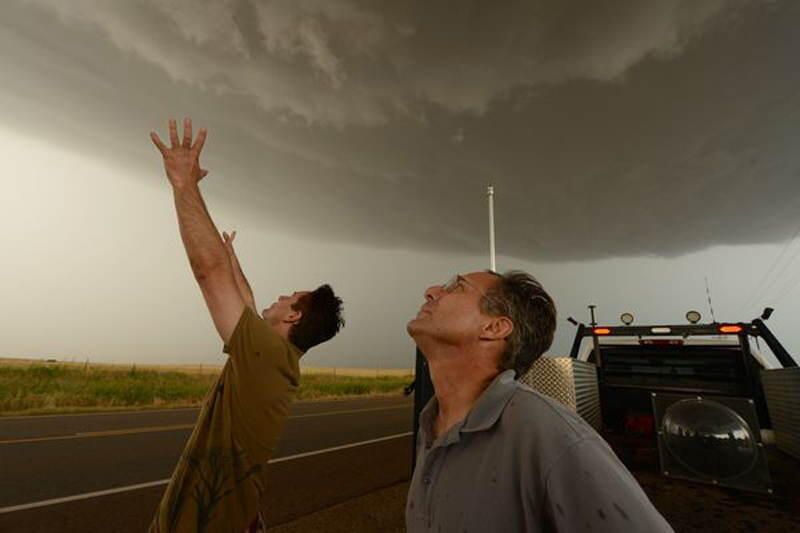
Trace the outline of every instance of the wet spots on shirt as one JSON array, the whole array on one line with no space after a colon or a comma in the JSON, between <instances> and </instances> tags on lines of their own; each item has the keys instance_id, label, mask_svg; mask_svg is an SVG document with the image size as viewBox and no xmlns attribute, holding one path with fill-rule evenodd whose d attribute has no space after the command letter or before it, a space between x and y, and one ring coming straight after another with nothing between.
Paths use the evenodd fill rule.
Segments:
<instances>
[{"instance_id":1,"label":"wet spots on shirt","mask_svg":"<svg viewBox=\"0 0 800 533\"><path fill-rule=\"evenodd\" d=\"M415 501L411 500L409 502L409 509L413 510L414 508L414 502Z\"/></svg>"},{"instance_id":2,"label":"wet spots on shirt","mask_svg":"<svg viewBox=\"0 0 800 533\"><path fill-rule=\"evenodd\" d=\"M565 515L565 514L562 507L561 508L560 504L556 503L556 508L559 514L563 516Z\"/></svg>"},{"instance_id":3,"label":"wet spots on shirt","mask_svg":"<svg viewBox=\"0 0 800 533\"><path fill-rule=\"evenodd\" d=\"M628 516L622 508L615 502L613 504L614 509L621 515L623 519L628 520L630 520Z\"/></svg>"},{"instance_id":4,"label":"wet spots on shirt","mask_svg":"<svg viewBox=\"0 0 800 533\"><path fill-rule=\"evenodd\" d=\"M590 471L584 470L583 473L586 478L592 479L593 477L593 476Z\"/></svg>"},{"instance_id":5,"label":"wet spots on shirt","mask_svg":"<svg viewBox=\"0 0 800 533\"><path fill-rule=\"evenodd\" d=\"M597 510L598 516L599 516L601 520L605 520L606 516L603 510L599 508Z\"/></svg>"}]
</instances>

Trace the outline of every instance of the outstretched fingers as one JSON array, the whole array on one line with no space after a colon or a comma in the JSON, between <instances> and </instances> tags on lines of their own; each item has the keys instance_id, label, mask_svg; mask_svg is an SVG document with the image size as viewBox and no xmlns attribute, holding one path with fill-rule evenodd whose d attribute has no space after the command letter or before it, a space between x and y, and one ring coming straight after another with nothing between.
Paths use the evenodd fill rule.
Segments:
<instances>
[{"instance_id":1,"label":"outstretched fingers","mask_svg":"<svg viewBox=\"0 0 800 533\"><path fill-rule=\"evenodd\" d=\"M182 142L179 141L176 119L169 119L169 130L171 149L182 148L189 149L199 153L203 148L207 135L207 130L204 128L200 128L194 143L192 145L193 131L192 120L189 118L185 118L183 123L184 131ZM156 146L164 155L167 148L155 132L151 132L150 136ZM204 175L208 173L204 169Z\"/></svg>"},{"instance_id":2,"label":"outstretched fingers","mask_svg":"<svg viewBox=\"0 0 800 533\"><path fill-rule=\"evenodd\" d=\"M224 244L226 245L226 247L232 251L232 244L236 234L235 230L229 234L225 231L222 232Z\"/></svg>"},{"instance_id":3,"label":"outstretched fingers","mask_svg":"<svg viewBox=\"0 0 800 533\"><path fill-rule=\"evenodd\" d=\"M184 118L184 133L182 146L188 149L191 147L192 141L192 122L190 118Z\"/></svg>"},{"instance_id":4,"label":"outstretched fingers","mask_svg":"<svg viewBox=\"0 0 800 533\"><path fill-rule=\"evenodd\" d=\"M207 134L207 130L204 128L200 128L197 137L193 146L192 145L192 149L199 154L202 149L206 139Z\"/></svg>"},{"instance_id":5,"label":"outstretched fingers","mask_svg":"<svg viewBox=\"0 0 800 533\"><path fill-rule=\"evenodd\" d=\"M169 119L169 128L170 138L171 144L173 149L179 147L179 141L178 137L176 121L173 119Z\"/></svg>"},{"instance_id":6,"label":"outstretched fingers","mask_svg":"<svg viewBox=\"0 0 800 533\"><path fill-rule=\"evenodd\" d=\"M168 149L166 146L161 140L157 133L151 131L150 134L151 139L155 145L161 153L161 154L165 156Z\"/></svg>"}]
</instances>

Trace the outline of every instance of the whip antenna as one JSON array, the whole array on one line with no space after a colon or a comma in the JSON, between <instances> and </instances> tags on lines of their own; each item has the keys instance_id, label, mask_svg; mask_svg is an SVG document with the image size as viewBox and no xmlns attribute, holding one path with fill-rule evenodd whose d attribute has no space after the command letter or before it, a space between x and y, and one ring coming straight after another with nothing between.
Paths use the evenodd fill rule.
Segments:
<instances>
[{"instance_id":1,"label":"whip antenna","mask_svg":"<svg viewBox=\"0 0 800 533\"><path fill-rule=\"evenodd\" d=\"M492 271L496 271L495 242L494 213L494 187L490 184L487 188L489 215L489 234L490 256L490 267Z\"/></svg>"},{"instance_id":2,"label":"whip antenna","mask_svg":"<svg viewBox=\"0 0 800 533\"><path fill-rule=\"evenodd\" d=\"M705 277L705 282L708 302L711 316L712 320L712 323L717 323L715 319L714 314L711 297L708 279L708 277Z\"/></svg>"}]
</instances>

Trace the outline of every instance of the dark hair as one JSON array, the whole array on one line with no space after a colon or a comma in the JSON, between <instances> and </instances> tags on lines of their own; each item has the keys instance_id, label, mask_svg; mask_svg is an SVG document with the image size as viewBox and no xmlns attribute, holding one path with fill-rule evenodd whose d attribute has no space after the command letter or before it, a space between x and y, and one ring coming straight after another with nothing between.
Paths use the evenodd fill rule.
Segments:
<instances>
[{"instance_id":1,"label":"dark hair","mask_svg":"<svg viewBox=\"0 0 800 533\"><path fill-rule=\"evenodd\" d=\"M325 284L300 298L292 307L296 311L303 312L300 320L293 325L289 333L289 340L303 352L334 337L344 325L344 320L342 316L342 300L335 295L330 285Z\"/></svg>"},{"instance_id":2,"label":"dark hair","mask_svg":"<svg viewBox=\"0 0 800 533\"><path fill-rule=\"evenodd\" d=\"M514 369L517 377L523 375L538 358L551 346L556 328L556 309L554 301L535 278L525 272L513 270L501 275L492 271L486 271L498 276L498 282L482 296L481 307L483 312L491 315L508 317L514 324L512 333L506 338L507 346L501 358L499 365L502 370Z\"/></svg>"}]
</instances>

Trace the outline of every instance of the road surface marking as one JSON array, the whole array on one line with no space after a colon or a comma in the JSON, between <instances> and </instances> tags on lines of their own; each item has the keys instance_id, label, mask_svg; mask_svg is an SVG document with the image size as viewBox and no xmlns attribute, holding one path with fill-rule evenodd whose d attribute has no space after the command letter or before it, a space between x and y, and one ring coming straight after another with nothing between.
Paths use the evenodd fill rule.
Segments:
<instances>
[{"instance_id":1,"label":"road surface marking","mask_svg":"<svg viewBox=\"0 0 800 533\"><path fill-rule=\"evenodd\" d=\"M92 411L72 413L33 415L0 416L0 422L7 420L42 419L49 418L86 416L103 416L120 415L143 414L147 414L155 412L171 412L178 411L199 410L201 407L183 407L179 408L170 408L130 410L110 411Z\"/></svg>"},{"instance_id":2,"label":"road surface marking","mask_svg":"<svg viewBox=\"0 0 800 533\"><path fill-rule=\"evenodd\" d=\"M185 429L191 429L195 426L195 422L191 424L185 424L165 426L158 426L131 428L90 432L83 432L67 435L0 440L0 445L54 441L63 440L126 435L142 433L173 431ZM294 419L337 415L344 414L401 409L405 409L412 406L410 405L398 406L335 411L289 416L288 419Z\"/></svg>"},{"instance_id":3,"label":"road surface marking","mask_svg":"<svg viewBox=\"0 0 800 533\"><path fill-rule=\"evenodd\" d=\"M110 430L94 432L81 432L69 435L16 439L6 440L0 441L0 445L5 444L11 444L41 442L61 440L67 440L98 437L114 436L143 433L170 431L193 428L196 424L182 424L184 425L161 426L146 427L122 429L118 430Z\"/></svg>"},{"instance_id":4,"label":"road surface marking","mask_svg":"<svg viewBox=\"0 0 800 533\"><path fill-rule=\"evenodd\" d=\"M60 413L36 415L24 415L4 416L0 415L0 422L7 420L14 420L37 419L64 417L91 416L131 415L138 414L147 414L157 412L172 412L179 411L200 410L201 406L194 407L156 408L150 409L107 411L91 411L71 413ZM335 403L339 402L343 403L368 401L370 399L382 399L386 396L378 396L370 398L363 398L355 397L327 399L321 400L311 399L297 400L292 404L301 406L312 405L322 403Z\"/></svg>"},{"instance_id":5,"label":"road surface marking","mask_svg":"<svg viewBox=\"0 0 800 533\"><path fill-rule=\"evenodd\" d=\"M332 411L328 412L289 416L288 418L291 419L308 418L313 417L326 416L338 414L345 414L375 411L402 409L413 407L412 403L405 405L386 407L367 408L348 410Z\"/></svg>"},{"instance_id":6,"label":"road surface marking","mask_svg":"<svg viewBox=\"0 0 800 533\"><path fill-rule=\"evenodd\" d=\"M87 499L168 484L169 478L155 481L98 491L29 503L0 508L0 514L8 513ZM278 463L332 452L381 442L411 436L414 432L406 432L398 434L323 449L272 459L267 463Z\"/></svg>"},{"instance_id":7,"label":"road surface marking","mask_svg":"<svg viewBox=\"0 0 800 533\"><path fill-rule=\"evenodd\" d=\"M413 435L413 432L404 432L406 433L397 434L388 436L355 443L351 443L334 447L282 457L269 460L268 463L277 463L306 457L313 456L365 445L381 442Z\"/></svg>"}]
</instances>

